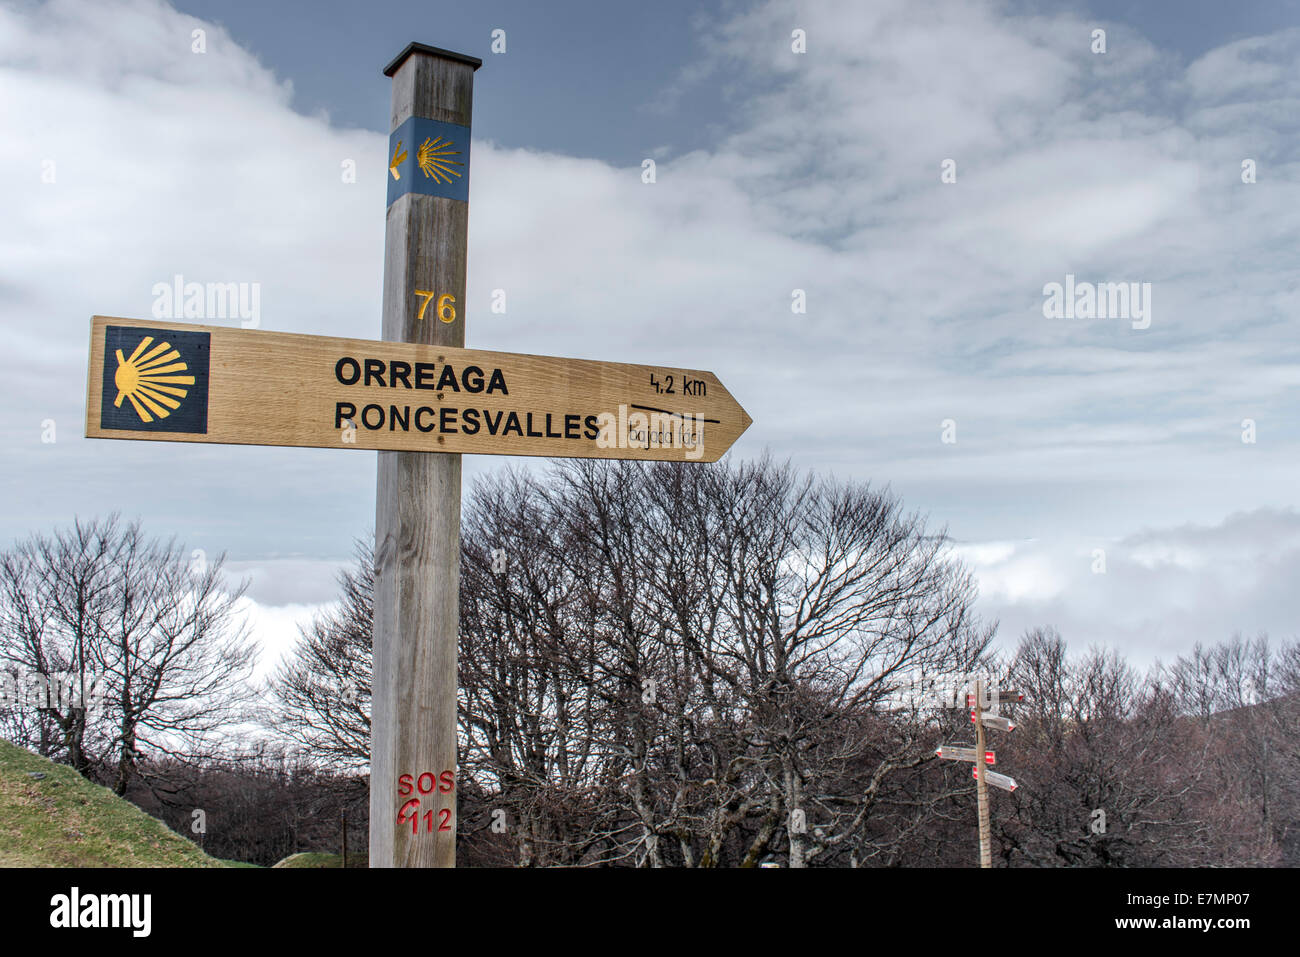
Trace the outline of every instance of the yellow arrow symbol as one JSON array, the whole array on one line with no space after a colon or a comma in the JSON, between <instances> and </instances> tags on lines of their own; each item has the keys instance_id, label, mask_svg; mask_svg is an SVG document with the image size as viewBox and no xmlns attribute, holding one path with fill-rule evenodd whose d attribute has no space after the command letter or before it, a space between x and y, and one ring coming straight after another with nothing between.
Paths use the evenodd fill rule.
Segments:
<instances>
[{"instance_id":1,"label":"yellow arrow symbol","mask_svg":"<svg viewBox=\"0 0 1300 957\"><path fill-rule=\"evenodd\" d=\"M396 167L407 158L408 153L402 150L402 141L399 140L396 145L392 159L390 162L390 171L395 180L400 180L400 174Z\"/></svg>"}]
</instances>

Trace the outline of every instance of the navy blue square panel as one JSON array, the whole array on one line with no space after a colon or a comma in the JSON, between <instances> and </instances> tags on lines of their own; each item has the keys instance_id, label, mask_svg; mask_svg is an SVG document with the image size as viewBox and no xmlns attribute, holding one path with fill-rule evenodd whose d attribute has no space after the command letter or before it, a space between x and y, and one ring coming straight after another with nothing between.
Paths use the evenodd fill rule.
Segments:
<instances>
[{"instance_id":1,"label":"navy blue square panel","mask_svg":"<svg viewBox=\"0 0 1300 957\"><path fill-rule=\"evenodd\" d=\"M210 343L210 334L147 328L107 326L105 332L101 429L207 434Z\"/></svg>"},{"instance_id":2,"label":"navy blue square panel","mask_svg":"<svg viewBox=\"0 0 1300 957\"><path fill-rule=\"evenodd\" d=\"M469 153L471 132L469 127L420 117L410 117L391 133L388 156L388 182L387 205L391 206L397 199L409 192L468 202Z\"/></svg>"}]
</instances>

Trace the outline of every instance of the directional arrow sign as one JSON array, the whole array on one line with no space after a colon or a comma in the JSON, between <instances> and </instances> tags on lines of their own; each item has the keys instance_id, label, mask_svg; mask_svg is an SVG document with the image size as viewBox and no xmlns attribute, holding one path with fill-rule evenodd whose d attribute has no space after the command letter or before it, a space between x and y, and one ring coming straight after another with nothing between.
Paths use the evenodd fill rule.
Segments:
<instances>
[{"instance_id":1,"label":"directional arrow sign","mask_svg":"<svg viewBox=\"0 0 1300 957\"><path fill-rule=\"evenodd\" d=\"M936 754L942 759L975 762L976 748L964 746L945 745L936 750ZM988 749L985 753L985 764L992 765L996 763L995 752Z\"/></svg>"},{"instance_id":2,"label":"directional arrow sign","mask_svg":"<svg viewBox=\"0 0 1300 957\"><path fill-rule=\"evenodd\" d=\"M997 729L1009 732L1015 730L1016 724L1005 717L985 713L981 713L981 722L984 727ZM972 722L975 722L975 711L970 712Z\"/></svg>"},{"instance_id":3,"label":"directional arrow sign","mask_svg":"<svg viewBox=\"0 0 1300 957\"><path fill-rule=\"evenodd\" d=\"M680 461L715 462L749 426L752 420L712 373L669 366L638 365L97 316L91 324L86 430L87 437L236 444Z\"/></svg>"},{"instance_id":4,"label":"directional arrow sign","mask_svg":"<svg viewBox=\"0 0 1300 957\"><path fill-rule=\"evenodd\" d=\"M997 698L999 704L1006 704L1024 702L1024 694L1016 691L1004 691L998 693ZM974 696L971 692L966 694L967 708L973 708L975 704Z\"/></svg>"},{"instance_id":5,"label":"directional arrow sign","mask_svg":"<svg viewBox=\"0 0 1300 957\"><path fill-rule=\"evenodd\" d=\"M985 770L985 779L986 783L1010 792L1015 790L1018 786L1014 779L1009 776L995 772ZM977 769L972 767L972 776L978 779Z\"/></svg>"},{"instance_id":6,"label":"directional arrow sign","mask_svg":"<svg viewBox=\"0 0 1300 957\"><path fill-rule=\"evenodd\" d=\"M400 165L405 161L408 155L407 151L403 150L400 139L396 144L389 166L390 172L394 180L400 180L401 177L399 169Z\"/></svg>"}]
</instances>

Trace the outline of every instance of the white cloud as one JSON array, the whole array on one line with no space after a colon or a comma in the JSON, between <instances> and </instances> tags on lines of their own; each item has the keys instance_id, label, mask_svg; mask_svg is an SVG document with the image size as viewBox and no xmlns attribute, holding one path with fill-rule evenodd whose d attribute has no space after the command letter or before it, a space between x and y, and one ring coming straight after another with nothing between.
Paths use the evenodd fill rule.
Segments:
<instances>
[{"instance_id":1,"label":"white cloud","mask_svg":"<svg viewBox=\"0 0 1300 957\"><path fill-rule=\"evenodd\" d=\"M1213 644L1240 632L1250 636L1264 631L1281 640L1300 636L1292 585L1300 575L1300 511L1262 509L1230 515L1222 523L1145 529L1117 540L1035 542L967 544L956 549L971 565L981 589L980 610L1001 620L1000 643L1011 647L1029 626L1054 625L1074 647L1101 644L1120 649L1142 667L1159 655L1168 661L1198 640ZM1104 551L1104 574L1097 571L1096 549Z\"/></svg>"},{"instance_id":2,"label":"white cloud","mask_svg":"<svg viewBox=\"0 0 1300 957\"><path fill-rule=\"evenodd\" d=\"M245 628L254 641L257 653L253 678L255 682L264 681L273 673L278 665L296 646L303 628L309 627L314 618L333 607L329 602L317 605L296 604L275 606L261 604L246 597L236 602L234 620Z\"/></svg>"},{"instance_id":3,"label":"white cloud","mask_svg":"<svg viewBox=\"0 0 1300 957\"><path fill-rule=\"evenodd\" d=\"M246 597L264 606L318 605L334 601L339 591L338 577L341 572L354 566L354 562L323 559L287 558L270 558L250 561L227 561L223 567L228 588L245 581L248 585Z\"/></svg>"},{"instance_id":4,"label":"white cloud","mask_svg":"<svg viewBox=\"0 0 1300 957\"><path fill-rule=\"evenodd\" d=\"M1013 18L1000 3L763 4L706 28L708 52L673 92L722 81L733 91L729 131L713 148L660 159L657 184L641 184L640 169L475 141L470 225L468 341L476 347L710 368L755 418L740 455L768 446L801 464L886 481L966 538L1076 542L1091 535L1121 539L1139 524L1216 523L1232 512L1294 503L1296 345L1282 334L1300 299L1288 251L1300 220L1300 168L1294 162L1295 32L1231 43L1187 66L1116 24L1105 58L1087 52L1091 27L1069 14ZM290 85L217 28L152 0L62 0L42 6L0 7L0 320L7 340L0 361L8 499L0 530L11 535L115 507L215 551L338 557L373 523L373 454L189 446L81 440L89 315L148 316L152 285L180 273L195 281L260 281L264 328L377 338L382 264L385 136L294 113ZM1091 281L1152 281L1156 313L1146 333L1120 322L1043 320L1041 287L1070 273ZM1033 594L1074 601L1071 544L1047 562L1013 554L988 587L1018 608ZM1149 593L1112 594L1117 622L1145 621ZM1240 160L1262 143L1260 183L1240 184ZM319 602L332 572L309 568L306 603ZM807 55L788 52L794 22L809 34ZM957 159L958 184L939 183L939 162ZM957 419L958 444L940 443L940 420ZM1242 418L1257 419L1259 444L1240 442ZM193 27L208 30L208 53L189 52ZM39 423L56 419L59 443L41 445ZM807 290L808 314L790 313L791 289ZM507 290L506 315L487 309L495 288ZM356 159L358 183L342 183L339 164ZM1133 558L1134 576L1193 572L1145 568ZM56 162L57 182L40 182L44 159ZM471 457L467 475L501 464ZM269 584L271 607L294 589Z\"/></svg>"}]
</instances>

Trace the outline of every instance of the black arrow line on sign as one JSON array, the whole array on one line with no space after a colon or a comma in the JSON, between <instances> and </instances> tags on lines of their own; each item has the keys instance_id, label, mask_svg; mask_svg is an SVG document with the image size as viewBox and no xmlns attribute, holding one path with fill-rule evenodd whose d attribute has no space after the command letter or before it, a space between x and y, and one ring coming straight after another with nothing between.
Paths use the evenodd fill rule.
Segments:
<instances>
[{"instance_id":1,"label":"black arrow line on sign","mask_svg":"<svg viewBox=\"0 0 1300 957\"><path fill-rule=\"evenodd\" d=\"M683 417L691 413L680 413L662 409L633 404L630 407L634 409L659 413L669 415ZM702 420L707 423L722 424L720 420L706 418ZM695 418L699 421L698 417Z\"/></svg>"}]
</instances>

